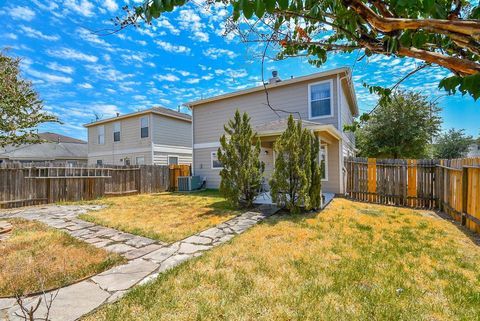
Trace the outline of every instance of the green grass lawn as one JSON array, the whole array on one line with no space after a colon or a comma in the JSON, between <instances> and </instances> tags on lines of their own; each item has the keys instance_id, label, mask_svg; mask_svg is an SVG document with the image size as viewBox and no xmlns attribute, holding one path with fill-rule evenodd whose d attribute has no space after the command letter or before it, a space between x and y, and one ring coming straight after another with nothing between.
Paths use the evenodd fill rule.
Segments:
<instances>
[{"instance_id":1,"label":"green grass lawn","mask_svg":"<svg viewBox=\"0 0 480 321\"><path fill-rule=\"evenodd\" d=\"M115 265L126 261L120 255L111 253L78 240L64 232L57 230L39 222L20 219L9 219L8 221L14 226L9 238L0 242L0 296L12 296L16 294L26 294L54 288L66 285L89 276L97 274Z\"/></svg>"},{"instance_id":2,"label":"green grass lawn","mask_svg":"<svg viewBox=\"0 0 480 321\"><path fill-rule=\"evenodd\" d=\"M430 213L401 208L369 205L336 198L322 213L303 216L285 216L271 218L225 244L162 275L154 282L134 289L117 303L105 306L89 317L85 320L346 320L480 320L480 249L454 225Z\"/></svg>"},{"instance_id":3,"label":"green grass lawn","mask_svg":"<svg viewBox=\"0 0 480 321\"><path fill-rule=\"evenodd\" d=\"M88 202L96 204L107 205L108 207L99 211L92 211L78 216L84 220L128 232L166 242L171 242L179 240L221 223L241 213L229 206L227 201L215 190L205 190L205 191L186 193L169 193L147 194L109 198Z\"/></svg>"}]
</instances>

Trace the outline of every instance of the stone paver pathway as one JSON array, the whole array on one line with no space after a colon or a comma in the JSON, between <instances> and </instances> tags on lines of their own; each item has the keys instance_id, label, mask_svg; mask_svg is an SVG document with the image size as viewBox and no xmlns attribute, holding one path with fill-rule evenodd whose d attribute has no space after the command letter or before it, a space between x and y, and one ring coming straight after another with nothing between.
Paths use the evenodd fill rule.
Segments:
<instances>
[{"instance_id":1,"label":"stone paver pathway","mask_svg":"<svg viewBox=\"0 0 480 321\"><path fill-rule=\"evenodd\" d=\"M69 206L50 205L42 207L32 207L23 209L0 212L0 218L6 218L19 217L31 220L38 220L48 225L65 231L76 238L83 240L97 247L121 254L129 260L127 263L110 269L83 281L60 289L50 311L50 321L63 321L76 320L85 314L97 308L102 304L116 301L131 288L138 284L144 284L154 279L161 273L176 266L189 259L200 255L207 250L224 243L246 230L265 218L275 213L278 209L274 206L264 205L258 208L258 212L247 212L230 220L189 237L171 244L167 244L143 237L86 222L77 218L79 214L103 208L95 205ZM13 299L0 299L0 320L22 320L14 315L21 311ZM36 315L42 318L46 307L42 303L41 307ZM26 301L28 306L37 302L38 297L31 297Z\"/></svg>"}]
</instances>

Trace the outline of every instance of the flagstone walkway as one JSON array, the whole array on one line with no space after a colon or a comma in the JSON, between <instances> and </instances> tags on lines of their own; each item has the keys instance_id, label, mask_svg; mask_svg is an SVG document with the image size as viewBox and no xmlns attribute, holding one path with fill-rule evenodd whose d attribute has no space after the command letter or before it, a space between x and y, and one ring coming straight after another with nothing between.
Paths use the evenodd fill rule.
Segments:
<instances>
[{"instance_id":1,"label":"flagstone walkway","mask_svg":"<svg viewBox=\"0 0 480 321\"><path fill-rule=\"evenodd\" d=\"M146 283L156 278L159 274L180 264L188 259L202 255L206 251L231 239L236 235L240 234L260 221L278 211L275 206L263 205L258 208L258 212L247 212L232 219L182 240L169 244L164 243L147 238L86 222L77 218L79 214L94 210L100 210L101 206L92 205L70 206L49 205L41 207L34 207L0 212L0 219L17 217L32 220L37 220L51 226L62 230L77 238L85 241L97 247L121 254L128 259L127 263L112 268L90 278L60 289L50 311L50 321L63 321L76 320L85 314L97 308L102 304L116 301L131 288L136 285ZM20 313L20 309L13 299L0 299L0 320L23 320L14 314ZM39 318L43 318L46 311L44 301L35 315ZM39 296L29 297L26 301L28 307L37 302Z\"/></svg>"}]
</instances>

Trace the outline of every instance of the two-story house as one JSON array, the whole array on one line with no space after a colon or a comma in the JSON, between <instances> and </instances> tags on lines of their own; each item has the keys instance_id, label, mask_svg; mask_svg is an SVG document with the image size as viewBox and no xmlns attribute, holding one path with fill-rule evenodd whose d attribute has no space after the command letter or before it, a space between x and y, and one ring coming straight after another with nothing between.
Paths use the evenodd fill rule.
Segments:
<instances>
[{"instance_id":1,"label":"two-story house","mask_svg":"<svg viewBox=\"0 0 480 321\"><path fill-rule=\"evenodd\" d=\"M301 119L304 127L308 128L320 138L320 150L319 161L324 164L322 191L332 193L343 193L345 185L344 157L354 155L355 151L354 135L343 130L345 124L350 124L358 113L356 97L349 68L341 68L281 81L275 72L266 87L268 94L268 101L264 86L260 86L196 101L185 104L192 109L193 125L193 174L206 177L207 187L218 188L220 181L219 173L222 166L215 155L220 145L219 139L224 132L224 124L232 118L237 108L241 113L246 112L250 115L252 125L261 141L261 158L265 165L265 179L269 179L273 170L275 158L273 144L286 127L286 120L290 113L297 119Z\"/></svg>"},{"instance_id":2,"label":"two-story house","mask_svg":"<svg viewBox=\"0 0 480 321\"><path fill-rule=\"evenodd\" d=\"M190 115L161 107L155 107L148 109L111 118L96 121L84 125L88 130L88 164L133 165L153 165L192 164L192 121Z\"/></svg>"}]
</instances>

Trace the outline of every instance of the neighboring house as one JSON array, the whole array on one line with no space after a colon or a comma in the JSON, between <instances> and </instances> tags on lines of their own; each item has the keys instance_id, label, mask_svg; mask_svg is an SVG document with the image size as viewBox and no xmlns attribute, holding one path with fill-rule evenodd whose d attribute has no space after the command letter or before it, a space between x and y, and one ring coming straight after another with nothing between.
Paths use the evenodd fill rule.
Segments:
<instances>
[{"instance_id":1,"label":"neighboring house","mask_svg":"<svg viewBox=\"0 0 480 321\"><path fill-rule=\"evenodd\" d=\"M148 164L146 165L191 164L192 160L192 149L191 116L170 109L159 107L155 107L150 109L123 115L112 118L100 120L84 125L88 130L88 164L139 165Z\"/></svg>"},{"instance_id":2,"label":"neighboring house","mask_svg":"<svg viewBox=\"0 0 480 321\"><path fill-rule=\"evenodd\" d=\"M193 173L207 178L207 187L218 188L220 181L219 171L222 165L217 159L216 152L220 145L219 138L224 132L224 124L232 118L236 109L243 113L247 111L251 118L251 123L261 140L261 158L265 165L265 178L269 179L273 171L275 158L273 144L286 128L286 120L289 114L282 111L291 112L296 119L301 118L304 126L308 128L319 137L321 146L319 162L324 162L325 168L322 186L322 191L334 193L344 193L345 187L344 156L354 156L355 150L354 134L343 131L343 125L351 123L358 112L356 97L352 82L351 72L349 68L340 68L306 76L280 81L275 71L267 87L270 106L278 110L279 116L269 108L263 85L252 88L192 102L185 104L192 109L193 123Z\"/></svg>"},{"instance_id":3,"label":"neighboring house","mask_svg":"<svg viewBox=\"0 0 480 321\"><path fill-rule=\"evenodd\" d=\"M480 157L480 141L477 141L479 142L473 144L469 146L469 150L467 154L467 157Z\"/></svg>"},{"instance_id":4,"label":"neighboring house","mask_svg":"<svg viewBox=\"0 0 480 321\"><path fill-rule=\"evenodd\" d=\"M0 162L7 161L17 161L27 163L42 163L46 162L61 163L65 163L75 165L87 164L88 152L87 142L70 137L54 133L47 132L43 133L39 133L38 136L43 142L35 144L25 144L18 146L7 146L4 148L0 148Z\"/></svg>"}]
</instances>

